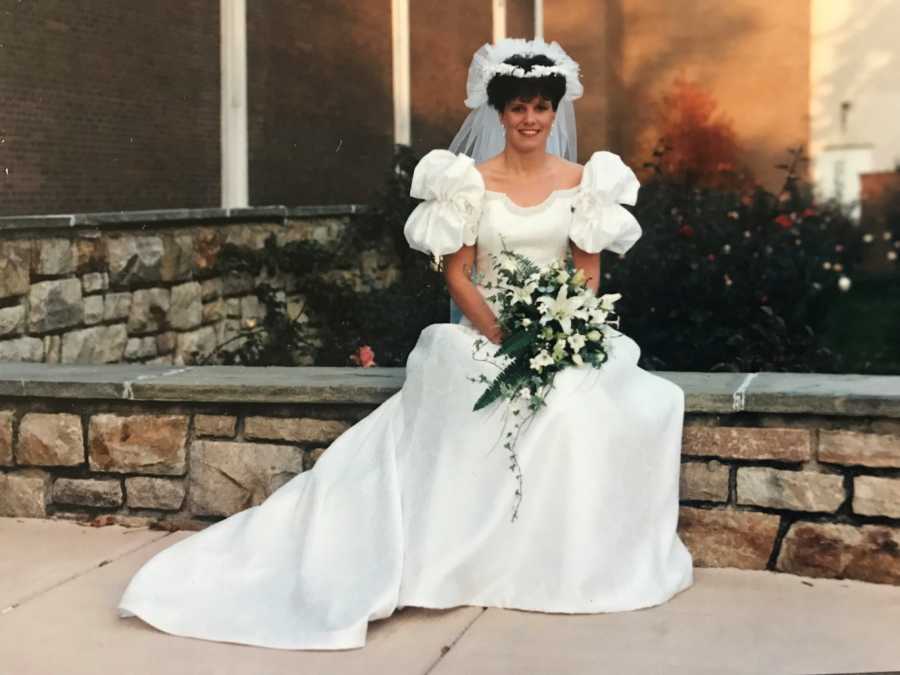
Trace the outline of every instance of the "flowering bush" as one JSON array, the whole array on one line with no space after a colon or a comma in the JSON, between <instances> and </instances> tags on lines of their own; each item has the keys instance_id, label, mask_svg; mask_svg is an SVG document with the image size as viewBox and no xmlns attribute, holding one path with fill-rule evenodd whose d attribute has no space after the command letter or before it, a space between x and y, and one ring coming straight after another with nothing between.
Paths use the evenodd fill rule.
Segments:
<instances>
[{"instance_id":1,"label":"flowering bush","mask_svg":"<svg viewBox=\"0 0 900 675\"><path fill-rule=\"evenodd\" d=\"M644 183L634 212L645 232L641 241L628 255L628 260L609 265L600 282L628 294L630 301L622 317L623 330L642 346L642 366L656 370L844 372L845 357L830 350L820 331L832 306L844 294L850 292L864 242L862 228L850 219L847 210L835 203L815 204L809 186L799 181L800 169L805 159L800 148L791 150L783 189L775 195L758 186L749 191L722 190L700 186L666 174L665 148L658 148L648 165L654 176Z\"/></svg>"}]
</instances>

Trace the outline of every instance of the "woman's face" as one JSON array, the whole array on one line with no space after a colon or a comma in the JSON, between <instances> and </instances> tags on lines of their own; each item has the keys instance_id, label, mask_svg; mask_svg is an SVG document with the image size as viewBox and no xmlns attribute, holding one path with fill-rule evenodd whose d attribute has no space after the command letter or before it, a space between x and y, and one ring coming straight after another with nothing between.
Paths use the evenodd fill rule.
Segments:
<instances>
[{"instance_id":1,"label":"woman's face","mask_svg":"<svg viewBox=\"0 0 900 675\"><path fill-rule=\"evenodd\" d=\"M556 114L549 99L537 96L528 101L518 98L508 102L501 116L501 122L506 128L506 143L514 148L526 151L545 146Z\"/></svg>"}]
</instances>

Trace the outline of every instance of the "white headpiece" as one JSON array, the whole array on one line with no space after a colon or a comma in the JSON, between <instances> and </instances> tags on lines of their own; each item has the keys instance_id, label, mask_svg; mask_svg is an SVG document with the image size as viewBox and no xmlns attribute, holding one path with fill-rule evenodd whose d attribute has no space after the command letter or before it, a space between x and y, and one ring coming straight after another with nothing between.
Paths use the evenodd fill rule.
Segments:
<instances>
[{"instance_id":1,"label":"white headpiece","mask_svg":"<svg viewBox=\"0 0 900 675\"><path fill-rule=\"evenodd\" d=\"M468 72L466 106L473 108L449 146L449 150L471 156L477 162L481 162L501 152L505 146L505 138L498 112L489 105L487 91L490 80L498 74L520 77L542 77L557 73L566 78L566 92L559 104L547 144L547 151L573 161L577 161L577 143L574 107L571 102L583 96L583 87L579 78L579 65L555 42L548 44L539 38L532 40L508 38L493 44L485 44L475 52ZM504 61L515 55L538 55L544 55L554 62L553 66L534 65L529 71Z\"/></svg>"}]
</instances>

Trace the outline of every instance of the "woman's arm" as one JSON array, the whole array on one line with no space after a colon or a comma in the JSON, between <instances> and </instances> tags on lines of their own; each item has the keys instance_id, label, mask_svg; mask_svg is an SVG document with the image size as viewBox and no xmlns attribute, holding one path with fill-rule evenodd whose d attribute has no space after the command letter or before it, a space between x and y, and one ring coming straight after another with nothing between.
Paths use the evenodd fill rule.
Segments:
<instances>
[{"instance_id":1,"label":"woman's arm","mask_svg":"<svg viewBox=\"0 0 900 675\"><path fill-rule=\"evenodd\" d=\"M460 250L443 257L444 274L450 295L465 316L472 322L473 326L493 343L500 344L503 337L495 315L493 311L471 280L471 272L474 266L476 246L464 246Z\"/></svg>"},{"instance_id":2,"label":"woman's arm","mask_svg":"<svg viewBox=\"0 0 900 675\"><path fill-rule=\"evenodd\" d=\"M579 248L576 244L570 241L570 246L575 267L583 271L588 280L587 285L593 291L595 295L599 295L600 263L600 253L588 253Z\"/></svg>"}]
</instances>

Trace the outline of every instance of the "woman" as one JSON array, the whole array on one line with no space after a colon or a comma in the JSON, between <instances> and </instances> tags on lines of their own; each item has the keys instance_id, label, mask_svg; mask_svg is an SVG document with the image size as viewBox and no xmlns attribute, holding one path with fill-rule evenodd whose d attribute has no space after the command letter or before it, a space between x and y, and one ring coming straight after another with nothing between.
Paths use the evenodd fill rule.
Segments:
<instances>
[{"instance_id":1,"label":"woman","mask_svg":"<svg viewBox=\"0 0 900 675\"><path fill-rule=\"evenodd\" d=\"M403 388L337 439L311 470L296 476L260 505L236 514L157 554L133 577L119 605L122 617L136 615L161 630L178 635L288 649L344 649L364 646L368 622L387 617L403 606L439 608L472 605L567 613L622 611L660 604L692 584L692 560L676 533L680 450L684 397L679 387L636 366L641 350L629 337L612 329L609 359L601 368L573 367L558 373L547 403L520 438L516 450L525 483L516 520L508 518L514 499L507 458L495 446L505 427L502 405L472 411L481 389L476 376L496 374L490 365L472 358L483 336L496 344L502 339L487 291L469 278L473 265L491 281L490 257L505 245L543 265L570 252L598 291L599 253L604 248L624 254L642 234L638 223L620 204L634 204L639 185L633 173L611 152L595 152L584 168L567 159L575 155L573 100L582 94L577 65L554 42L506 40L479 49L470 68L467 105L474 108L450 148L429 152L414 170L411 194L424 200L411 215L404 230L411 247L443 259L450 294L463 314L461 322L427 326L410 354Z\"/></svg>"}]
</instances>

